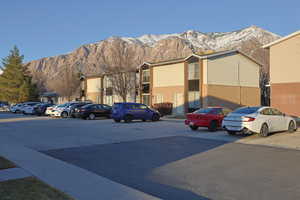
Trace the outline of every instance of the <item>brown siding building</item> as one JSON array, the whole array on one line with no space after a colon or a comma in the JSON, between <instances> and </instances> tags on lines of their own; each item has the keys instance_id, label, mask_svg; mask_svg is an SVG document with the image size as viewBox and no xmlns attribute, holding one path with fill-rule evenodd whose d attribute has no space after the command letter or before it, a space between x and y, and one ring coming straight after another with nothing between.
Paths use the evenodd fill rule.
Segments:
<instances>
[{"instance_id":1,"label":"brown siding building","mask_svg":"<svg viewBox=\"0 0 300 200\"><path fill-rule=\"evenodd\" d=\"M269 48L270 58L270 74L271 96L271 106L275 107L288 114L293 115L300 116L300 64L300 31L298 31L271 43L264 46L264 48Z\"/></svg>"},{"instance_id":2,"label":"brown siding building","mask_svg":"<svg viewBox=\"0 0 300 200\"><path fill-rule=\"evenodd\" d=\"M234 109L240 106L245 105L251 106L260 105L260 97L259 78L260 64L236 50L200 55L194 54L185 58L175 59L157 63L144 63L140 68L141 86L140 98L144 104L152 105L156 103L169 102L173 103L173 114L182 114L202 107L215 106L222 106Z\"/></svg>"}]
</instances>

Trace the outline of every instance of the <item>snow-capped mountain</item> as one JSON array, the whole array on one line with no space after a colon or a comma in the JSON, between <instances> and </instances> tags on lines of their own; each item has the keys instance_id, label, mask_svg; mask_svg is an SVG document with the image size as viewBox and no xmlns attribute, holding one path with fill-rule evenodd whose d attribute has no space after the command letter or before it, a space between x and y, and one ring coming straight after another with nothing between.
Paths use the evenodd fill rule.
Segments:
<instances>
[{"instance_id":1,"label":"snow-capped mountain","mask_svg":"<svg viewBox=\"0 0 300 200\"><path fill-rule=\"evenodd\" d=\"M145 61L152 62L183 57L195 52L199 52L205 50L219 50L239 48L249 42L255 41L255 45L262 45L273 41L281 37L280 36L255 26L251 26L244 29L230 32L220 32L204 33L199 31L191 30L181 33L155 35L149 34L134 38L135 37L111 37L98 42L84 45L70 53L57 56L54 56L40 59L29 62L29 69L33 72L37 71L42 73L48 78L51 79L59 77L61 66L69 65L71 67L75 70L79 70L88 75L97 74L103 72L103 66L113 66L116 59L123 55L115 52L122 52L130 49L133 55L130 57L132 65L127 67L135 67ZM255 56L259 54L259 52L255 52L250 56ZM258 55L256 59L260 59ZM248 45L252 48L253 45Z\"/></svg>"},{"instance_id":2,"label":"snow-capped mountain","mask_svg":"<svg viewBox=\"0 0 300 200\"><path fill-rule=\"evenodd\" d=\"M243 41L253 38L253 37L258 38L260 42L264 44L275 38L279 38L280 36L270 32L264 30L256 26L251 26L241 30L230 32L220 32L204 33L197 31L193 30L189 30L183 33L167 34L155 35L151 34L147 34L136 38L128 37L121 37L121 39L127 42L146 45L151 47L155 45L158 41L172 37L176 37L184 40L196 47L204 49L211 49L215 50L228 47L229 46L234 46L238 44Z\"/></svg>"}]
</instances>

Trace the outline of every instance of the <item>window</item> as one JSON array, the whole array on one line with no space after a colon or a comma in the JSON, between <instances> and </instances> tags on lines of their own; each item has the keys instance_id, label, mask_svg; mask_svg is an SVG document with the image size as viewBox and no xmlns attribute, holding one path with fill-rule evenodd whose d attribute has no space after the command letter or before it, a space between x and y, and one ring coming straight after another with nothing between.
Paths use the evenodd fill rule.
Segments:
<instances>
[{"instance_id":1,"label":"window","mask_svg":"<svg viewBox=\"0 0 300 200\"><path fill-rule=\"evenodd\" d=\"M198 62L196 63L189 63L188 66L188 80L194 80L199 79L200 75L199 63Z\"/></svg>"},{"instance_id":2,"label":"window","mask_svg":"<svg viewBox=\"0 0 300 200\"><path fill-rule=\"evenodd\" d=\"M145 105L137 105L138 109L146 110L147 108L147 106Z\"/></svg>"},{"instance_id":3,"label":"window","mask_svg":"<svg viewBox=\"0 0 300 200\"><path fill-rule=\"evenodd\" d=\"M191 91L199 91L199 83L200 85L199 80L189 80L188 83L188 90Z\"/></svg>"},{"instance_id":4,"label":"window","mask_svg":"<svg viewBox=\"0 0 300 200\"><path fill-rule=\"evenodd\" d=\"M105 95L109 96L113 95L113 88L111 87L109 87L105 89Z\"/></svg>"},{"instance_id":5,"label":"window","mask_svg":"<svg viewBox=\"0 0 300 200\"><path fill-rule=\"evenodd\" d=\"M242 114L251 114L256 112L261 108L259 107L244 107L236 109L233 113Z\"/></svg>"},{"instance_id":6,"label":"window","mask_svg":"<svg viewBox=\"0 0 300 200\"><path fill-rule=\"evenodd\" d=\"M142 71L142 81L143 83L147 83L150 82L150 71L149 70L146 70Z\"/></svg>"},{"instance_id":7,"label":"window","mask_svg":"<svg viewBox=\"0 0 300 200\"><path fill-rule=\"evenodd\" d=\"M279 115L279 116L283 115L283 113L276 109L272 108L271 110L273 115Z\"/></svg>"},{"instance_id":8,"label":"window","mask_svg":"<svg viewBox=\"0 0 300 200\"><path fill-rule=\"evenodd\" d=\"M262 109L261 114L266 115L272 115L273 114L271 109L267 108L263 110Z\"/></svg>"},{"instance_id":9,"label":"window","mask_svg":"<svg viewBox=\"0 0 300 200\"><path fill-rule=\"evenodd\" d=\"M150 93L150 85L148 84L143 84L142 87L142 93L146 93L146 94Z\"/></svg>"}]
</instances>

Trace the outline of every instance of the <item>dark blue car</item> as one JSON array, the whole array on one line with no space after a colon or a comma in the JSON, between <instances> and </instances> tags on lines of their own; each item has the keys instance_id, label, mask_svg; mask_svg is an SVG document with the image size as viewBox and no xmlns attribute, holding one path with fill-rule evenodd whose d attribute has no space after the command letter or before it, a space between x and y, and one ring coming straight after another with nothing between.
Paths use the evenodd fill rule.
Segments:
<instances>
[{"instance_id":1,"label":"dark blue car","mask_svg":"<svg viewBox=\"0 0 300 200\"><path fill-rule=\"evenodd\" d=\"M147 105L138 103L115 103L113 106L112 113L111 117L113 118L115 122L119 122L122 120L127 123L132 121L133 120L139 119L143 121L150 120L154 121L158 121L160 119L160 115L158 111L155 110L148 107Z\"/></svg>"}]
</instances>

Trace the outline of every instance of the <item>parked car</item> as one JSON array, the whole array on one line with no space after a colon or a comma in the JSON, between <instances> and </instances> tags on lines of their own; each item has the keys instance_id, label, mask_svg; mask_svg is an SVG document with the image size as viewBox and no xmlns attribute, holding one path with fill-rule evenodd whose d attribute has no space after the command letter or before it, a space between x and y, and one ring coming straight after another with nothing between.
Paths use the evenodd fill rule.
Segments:
<instances>
[{"instance_id":1,"label":"parked car","mask_svg":"<svg viewBox=\"0 0 300 200\"><path fill-rule=\"evenodd\" d=\"M111 106L110 106L103 104L88 104L78 108L76 108L74 113L75 117L84 119L88 119L93 120L97 117L105 117L110 118L111 114L111 110L112 110Z\"/></svg>"},{"instance_id":2,"label":"parked car","mask_svg":"<svg viewBox=\"0 0 300 200\"><path fill-rule=\"evenodd\" d=\"M40 103L42 104L38 104L33 107L34 109L34 113L39 116L43 115L47 114L45 113L48 107L51 107L55 105L52 103Z\"/></svg>"},{"instance_id":3,"label":"parked car","mask_svg":"<svg viewBox=\"0 0 300 200\"><path fill-rule=\"evenodd\" d=\"M71 105L69 113L69 116L73 118L76 118L75 113L76 111L74 110L79 109L82 107L86 105L91 104L91 102L81 102L79 103L78 103Z\"/></svg>"},{"instance_id":4,"label":"parked car","mask_svg":"<svg viewBox=\"0 0 300 200\"><path fill-rule=\"evenodd\" d=\"M20 107L20 112L21 112L26 115L27 114L34 114L34 108L32 108L36 105L40 104L40 102L27 102L23 103L23 104L21 108Z\"/></svg>"},{"instance_id":5,"label":"parked car","mask_svg":"<svg viewBox=\"0 0 300 200\"><path fill-rule=\"evenodd\" d=\"M51 114L50 115L54 117L59 117L66 118L70 116L71 106L78 103L79 102L66 102L68 103L61 104L57 106L54 108L53 109Z\"/></svg>"},{"instance_id":6,"label":"parked car","mask_svg":"<svg viewBox=\"0 0 300 200\"><path fill-rule=\"evenodd\" d=\"M51 116L55 109L58 105L52 105L54 106L50 106L46 108L45 115L47 116Z\"/></svg>"},{"instance_id":7,"label":"parked car","mask_svg":"<svg viewBox=\"0 0 300 200\"><path fill-rule=\"evenodd\" d=\"M132 121L133 120L139 119L143 121L150 120L155 121L159 121L160 117L160 113L158 111L148 107L147 105L138 103L115 103L113 106L112 113L112 117L115 122L119 122L123 120L127 123Z\"/></svg>"},{"instance_id":8,"label":"parked car","mask_svg":"<svg viewBox=\"0 0 300 200\"><path fill-rule=\"evenodd\" d=\"M219 128L221 127L223 118L229 113L232 111L228 109L221 107L209 107L207 108L203 108L195 111L186 115L187 119L185 120L185 124L189 126L192 130L196 130L200 127L206 127L211 131L215 131Z\"/></svg>"},{"instance_id":9,"label":"parked car","mask_svg":"<svg viewBox=\"0 0 300 200\"><path fill-rule=\"evenodd\" d=\"M284 131L295 132L297 128L296 122L294 118L285 114L274 108L270 107L243 107L237 109L225 117L222 124L222 127L227 130L228 134L233 135L238 132L245 133L258 133L260 136L265 137L274 132Z\"/></svg>"},{"instance_id":10,"label":"parked car","mask_svg":"<svg viewBox=\"0 0 300 200\"><path fill-rule=\"evenodd\" d=\"M6 102L0 101L0 111L9 111L9 106L8 102Z\"/></svg>"},{"instance_id":11,"label":"parked car","mask_svg":"<svg viewBox=\"0 0 300 200\"><path fill-rule=\"evenodd\" d=\"M21 111L22 106L23 108L23 103L19 103L19 104L12 105L10 108L10 111L14 113L20 113Z\"/></svg>"}]
</instances>

